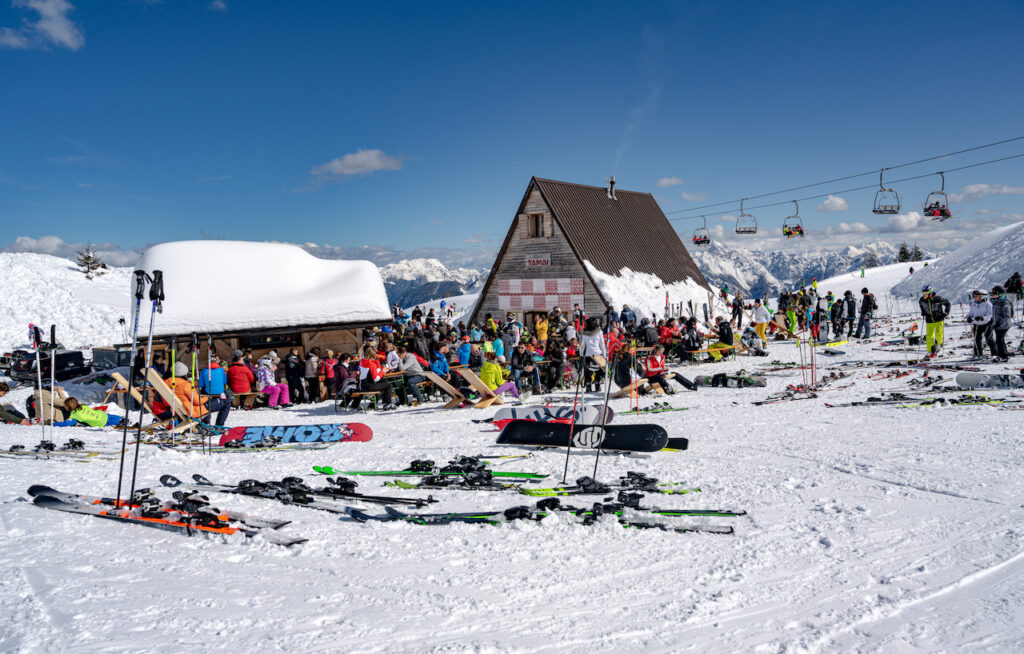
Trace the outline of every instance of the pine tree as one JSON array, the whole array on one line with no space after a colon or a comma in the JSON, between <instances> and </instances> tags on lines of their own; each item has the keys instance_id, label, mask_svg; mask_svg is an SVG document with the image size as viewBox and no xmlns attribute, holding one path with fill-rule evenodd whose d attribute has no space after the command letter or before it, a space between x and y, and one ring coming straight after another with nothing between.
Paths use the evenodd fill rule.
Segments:
<instances>
[{"instance_id":1,"label":"pine tree","mask_svg":"<svg viewBox=\"0 0 1024 654\"><path fill-rule=\"evenodd\" d=\"M83 250L77 252L78 255L77 262L88 280L103 275L107 268L106 263L97 256L90 241Z\"/></svg>"},{"instance_id":2,"label":"pine tree","mask_svg":"<svg viewBox=\"0 0 1024 654\"><path fill-rule=\"evenodd\" d=\"M910 261L920 261L924 259L923 253L922 252L916 243L913 247L913 252L912 250Z\"/></svg>"},{"instance_id":3,"label":"pine tree","mask_svg":"<svg viewBox=\"0 0 1024 654\"><path fill-rule=\"evenodd\" d=\"M869 252L865 257L864 264L867 268L875 267L880 265L877 254L873 252Z\"/></svg>"},{"instance_id":4,"label":"pine tree","mask_svg":"<svg viewBox=\"0 0 1024 654\"><path fill-rule=\"evenodd\" d=\"M897 262L906 262L911 261L911 254L910 250L905 242L900 245L897 257Z\"/></svg>"}]
</instances>

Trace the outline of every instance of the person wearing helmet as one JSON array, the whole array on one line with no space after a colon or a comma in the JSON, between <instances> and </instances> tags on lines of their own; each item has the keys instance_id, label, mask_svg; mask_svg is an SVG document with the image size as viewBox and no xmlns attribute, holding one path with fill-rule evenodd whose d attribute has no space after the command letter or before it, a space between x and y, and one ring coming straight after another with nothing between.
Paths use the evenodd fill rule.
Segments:
<instances>
[{"instance_id":1,"label":"person wearing helmet","mask_svg":"<svg viewBox=\"0 0 1024 654\"><path fill-rule=\"evenodd\" d=\"M976 290L972 292L973 299L967 317L967 321L972 327L974 338L974 357L979 358L983 356L984 350L982 343L983 339L987 342L992 353L996 357L996 347L992 335L992 323L993 308L985 292L980 290Z\"/></svg>"},{"instance_id":2,"label":"person wearing helmet","mask_svg":"<svg viewBox=\"0 0 1024 654\"><path fill-rule=\"evenodd\" d=\"M937 295L932 286L928 285L923 288L919 304L926 326L926 341L928 348L928 358L933 358L940 352L944 339L944 318L949 315L951 308L949 300Z\"/></svg>"},{"instance_id":3,"label":"person wearing helmet","mask_svg":"<svg viewBox=\"0 0 1024 654\"><path fill-rule=\"evenodd\" d=\"M994 334L995 347L993 350L994 362L1007 362L1009 358L1007 347L1005 341L1005 336L1012 325L1014 314L1012 301L1008 299L1004 288L998 285L992 288L992 327Z\"/></svg>"}]
</instances>

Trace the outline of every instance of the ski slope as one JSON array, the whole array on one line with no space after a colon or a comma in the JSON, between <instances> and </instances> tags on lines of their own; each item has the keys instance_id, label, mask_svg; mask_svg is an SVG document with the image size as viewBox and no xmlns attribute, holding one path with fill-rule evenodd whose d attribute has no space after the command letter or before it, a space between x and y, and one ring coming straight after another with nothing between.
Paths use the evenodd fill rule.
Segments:
<instances>
[{"instance_id":1,"label":"ski slope","mask_svg":"<svg viewBox=\"0 0 1024 654\"><path fill-rule=\"evenodd\" d=\"M126 341L119 319L129 319L131 308L129 304L131 272L129 268L109 268L105 274L91 281L68 259L42 254L20 253L0 253L0 284L4 300L0 305L0 350L4 351L27 342L29 323L40 325L48 335L50 324L56 325L58 341L71 348L93 345L107 345Z\"/></svg>"},{"instance_id":2,"label":"ski slope","mask_svg":"<svg viewBox=\"0 0 1024 654\"><path fill-rule=\"evenodd\" d=\"M293 521L281 532L306 536L310 542L288 550L263 542L182 536L39 509L24 500L28 485L39 483L74 492L113 494L116 484L116 460L74 461L0 458L0 601L4 617L0 651L297 652L419 653L424 652L796 652L1021 651L1024 637L1024 451L1019 447L1022 413L989 406L904 409L885 407L826 408L823 404L859 400L922 378L870 379L868 368L821 391L816 399L757 406L750 404L803 379L800 371L773 372L765 389L707 388L666 398L691 410L644 416L624 416L630 400L612 400L616 423L654 422L691 441L688 452L602 457L597 477L609 482L630 469L703 489L698 495L646 496L645 504L667 507L746 509L749 516L732 519L665 519L665 523L733 524L737 534L724 536L625 530L609 520L582 527L566 515L500 526L353 523L334 515L247 497L213 495L216 506ZM376 432L370 443L342 443L323 451L207 455L142 448L138 484L155 487L162 473L184 478L198 472L217 482L302 476L313 485L325 483L310 467L396 468L420 458L443 462L458 454L529 454L525 449L494 445L496 432L473 422L494 410L441 410L437 403L385 413L335 414L330 403L278 411L233 412L227 424L294 424L357 420ZM432 510L499 510L532 502L514 493L434 491ZM771 358L674 368L687 376L756 367L771 359L798 360L796 345L771 344ZM545 473L560 480L565 453L547 450L497 468ZM910 357L921 353L879 352L877 342L857 343L827 362ZM40 427L0 426L0 453L16 442L30 446L40 439ZM116 447L120 433L80 428L58 432L58 442L72 435L96 446ZM569 479L593 473L594 454L576 451L569 460ZM962 358L964 324L947 326L948 356ZM400 493L362 477L360 491ZM876 341L906 325L879 323ZM582 507L600 498L585 496L565 500ZM19 406L28 390L16 390L6 398ZM1007 390L987 395L1014 399Z\"/></svg>"},{"instance_id":3,"label":"ski slope","mask_svg":"<svg viewBox=\"0 0 1024 654\"><path fill-rule=\"evenodd\" d=\"M836 298L842 297L846 291L851 291L859 303L861 299L861 290L866 287L874 295L879 306L883 312L908 312L916 310L917 292L911 297L897 295L892 292L893 287L899 284L913 284L919 277L919 271L924 270L925 261L892 264L865 269L865 275L862 279L859 271L833 277L818 282L818 293L823 296L830 290ZM930 267L936 264L937 259L926 262ZM912 276L908 271L912 266L915 272Z\"/></svg>"}]
</instances>

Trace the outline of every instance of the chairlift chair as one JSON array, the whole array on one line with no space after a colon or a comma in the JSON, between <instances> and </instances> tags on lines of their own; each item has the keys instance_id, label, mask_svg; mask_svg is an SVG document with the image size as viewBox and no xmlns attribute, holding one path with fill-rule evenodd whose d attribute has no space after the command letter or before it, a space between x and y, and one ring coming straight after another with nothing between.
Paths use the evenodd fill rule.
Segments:
<instances>
[{"instance_id":1,"label":"chairlift chair","mask_svg":"<svg viewBox=\"0 0 1024 654\"><path fill-rule=\"evenodd\" d=\"M901 206L898 193L893 189L884 187L883 180L883 176L885 168L880 170L880 179L879 184L880 188L876 193L874 204L873 213L885 215L894 215L900 212Z\"/></svg>"},{"instance_id":2,"label":"chairlift chair","mask_svg":"<svg viewBox=\"0 0 1024 654\"><path fill-rule=\"evenodd\" d=\"M745 213L743 206L746 199L741 199L741 210L737 219L735 231L737 234L746 235L756 234L757 230L757 225L756 218L752 215Z\"/></svg>"},{"instance_id":3,"label":"chairlift chair","mask_svg":"<svg viewBox=\"0 0 1024 654\"><path fill-rule=\"evenodd\" d=\"M939 172L942 181L940 190L929 193L924 204L924 214L934 220L944 221L952 218L949 208L949 203L947 195L944 191L944 172Z\"/></svg>"},{"instance_id":4,"label":"chairlift chair","mask_svg":"<svg viewBox=\"0 0 1024 654\"><path fill-rule=\"evenodd\" d=\"M702 215L701 217L703 221L703 226L695 229L692 240L694 245L701 246L708 245L710 242L710 234L707 228L706 221L706 217Z\"/></svg>"},{"instance_id":5,"label":"chairlift chair","mask_svg":"<svg viewBox=\"0 0 1024 654\"><path fill-rule=\"evenodd\" d=\"M784 221L782 228L783 233L787 238L798 237L804 237L805 235L801 217L799 215L799 207L797 201L793 201L796 208L794 215L788 216Z\"/></svg>"}]
</instances>

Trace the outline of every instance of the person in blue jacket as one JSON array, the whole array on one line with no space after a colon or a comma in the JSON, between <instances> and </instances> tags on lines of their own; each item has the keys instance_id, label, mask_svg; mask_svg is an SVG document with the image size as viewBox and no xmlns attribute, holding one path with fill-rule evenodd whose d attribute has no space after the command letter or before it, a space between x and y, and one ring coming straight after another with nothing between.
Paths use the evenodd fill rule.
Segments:
<instances>
[{"instance_id":1,"label":"person in blue jacket","mask_svg":"<svg viewBox=\"0 0 1024 654\"><path fill-rule=\"evenodd\" d=\"M441 343L435 351L431 359L430 366L430 370L446 381L451 381L451 373L447 356L449 352L449 346L445 343Z\"/></svg>"},{"instance_id":2,"label":"person in blue jacket","mask_svg":"<svg viewBox=\"0 0 1024 654\"><path fill-rule=\"evenodd\" d=\"M457 358L460 365L464 365L468 364L472 348L472 345L468 336L462 338L462 342L457 351Z\"/></svg>"},{"instance_id":3,"label":"person in blue jacket","mask_svg":"<svg viewBox=\"0 0 1024 654\"><path fill-rule=\"evenodd\" d=\"M225 370L220 366L219 359L215 354L211 359L210 367L202 369L199 375L198 382L199 388L204 395L218 396L224 395L227 384L227 375Z\"/></svg>"}]
</instances>

